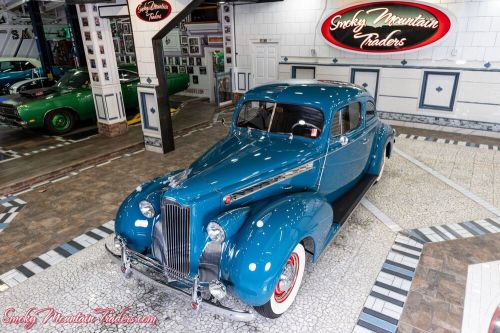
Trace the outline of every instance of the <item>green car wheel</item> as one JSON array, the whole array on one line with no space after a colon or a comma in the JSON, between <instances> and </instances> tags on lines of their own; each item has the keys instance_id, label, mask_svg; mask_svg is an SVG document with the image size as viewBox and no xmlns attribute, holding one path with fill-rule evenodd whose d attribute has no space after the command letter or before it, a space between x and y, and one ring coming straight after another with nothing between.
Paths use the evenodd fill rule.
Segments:
<instances>
[{"instance_id":1,"label":"green car wheel","mask_svg":"<svg viewBox=\"0 0 500 333\"><path fill-rule=\"evenodd\" d=\"M55 110L48 113L45 119L45 127L50 133L58 135L63 134L70 132L73 128L75 123L75 118L74 114L70 111L66 109L58 109L60 110Z\"/></svg>"}]
</instances>

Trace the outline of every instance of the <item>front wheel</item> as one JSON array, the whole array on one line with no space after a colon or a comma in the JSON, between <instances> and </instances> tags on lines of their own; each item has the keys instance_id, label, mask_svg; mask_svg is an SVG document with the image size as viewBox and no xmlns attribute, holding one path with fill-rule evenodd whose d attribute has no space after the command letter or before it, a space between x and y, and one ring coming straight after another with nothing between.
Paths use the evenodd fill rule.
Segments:
<instances>
[{"instance_id":1,"label":"front wheel","mask_svg":"<svg viewBox=\"0 0 500 333\"><path fill-rule=\"evenodd\" d=\"M69 110L65 109L52 110L46 117L45 120L45 128L52 134L59 135L64 134L70 132L73 128L75 124L75 117L73 113Z\"/></svg>"},{"instance_id":2,"label":"front wheel","mask_svg":"<svg viewBox=\"0 0 500 333\"><path fill-rule=\"evenodd\" d=\"M263 305L254 307L258 313L265 317L274 319L282 315L292 305L300 287L304 272L306 259L303 245L299 243L295 248L286 263L281 274L271 298Z\"/></svg>"}]
</instances>

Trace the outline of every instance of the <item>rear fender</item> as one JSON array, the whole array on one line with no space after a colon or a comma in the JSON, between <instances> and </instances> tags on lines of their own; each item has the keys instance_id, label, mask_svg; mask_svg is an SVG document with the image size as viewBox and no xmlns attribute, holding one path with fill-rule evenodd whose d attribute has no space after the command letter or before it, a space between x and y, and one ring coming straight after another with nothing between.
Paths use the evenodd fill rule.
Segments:
<instances>
[{"instance_id":1,"label":"rear fender","mask_svg":"<svg viewBox=\"0 0 500 333\"><path fill-rule=\"evenodd\" d=\"M238 298L251 305L262 305L270 299L286 261L297 244L306 238L312 238L318 256L323 248L333 220L333 212L331 207L319 193L302 192L286 196L265 206L247 220L235 236L227 241L223 250L221 261L221 278L229 282L232 291Z\"/></svg>"},{"instance_id":2,"label":"rear fender","mask_svg":"<svg viewBox=\"0 0 500 333\"><path fill-rule=\"evenodd\" d=\"M381 126L377 129L372 147L370 159L370 163L367 168L367 173L371 175L378 175L382 164L382 158L384 155L389 158L390 156L394 135L393 129L388 125L384 123L381 123ZM388 147L388 150L385 148Z\"/></svg>"}]
</instances>

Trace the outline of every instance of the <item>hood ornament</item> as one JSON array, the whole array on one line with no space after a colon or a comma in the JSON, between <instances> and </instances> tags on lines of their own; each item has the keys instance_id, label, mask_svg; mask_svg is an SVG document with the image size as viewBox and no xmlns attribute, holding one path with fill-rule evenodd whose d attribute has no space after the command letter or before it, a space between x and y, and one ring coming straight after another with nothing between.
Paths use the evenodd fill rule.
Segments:
<instances>
[{"instance_id":1,"label":"hood ornament","mask_svg":"<svg viewBox=\"0 0 500 333\"><path fill-rule=\"evenodd\" d=\"M168 177L168 182L170 187L175 188L176 188L182 185L182 184L188 177L192 170L191 167L180 172L175 175Z\"/></svg>"}]
</instances>

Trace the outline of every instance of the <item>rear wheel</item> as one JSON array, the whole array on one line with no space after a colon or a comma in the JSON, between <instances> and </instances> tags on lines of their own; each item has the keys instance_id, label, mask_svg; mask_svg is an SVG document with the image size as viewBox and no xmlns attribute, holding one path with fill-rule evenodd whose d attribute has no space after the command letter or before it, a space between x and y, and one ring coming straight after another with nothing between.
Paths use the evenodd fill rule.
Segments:
<instances>
[{"instance_id":1,"label":"rear wheel","mask_svg":"<svg viewBox=\"0 0 500 333\"><path fill-rule=\"evenodd\" d=\"M304 272L306 259L303 245L299 243L295 248L286 263L284 267L274 291L268 302L261 306L254 307L257 312L263 316L269 318L277 318L283 314L292 305L300 287Z\"/></svg>"},{"instance_id":2,"label":"rear wheel","mask_svg":"<svg viewBox=\"0 0 500 333\"><path fill-rule=\"evenodd\" d=\"M382 175L384 170L386 158L386 149L383 150L381 158L381 167L378 175L376 181L376 183L378 183L382 177Z\"/></svg>"},{"instance_id":3,"label":"rear wheel","mask_svg":"<svg viewBox=\"0 0 500 333\"><path fill-rule=\"evenodd\" d=\"M73 128L75 124L75 117L73 113L69 110L65 109L52 110L46 117L45 120L45 127L49 132L53 134L58 135L64 134L70 132Z\"/></svg>"}]
</instances>

